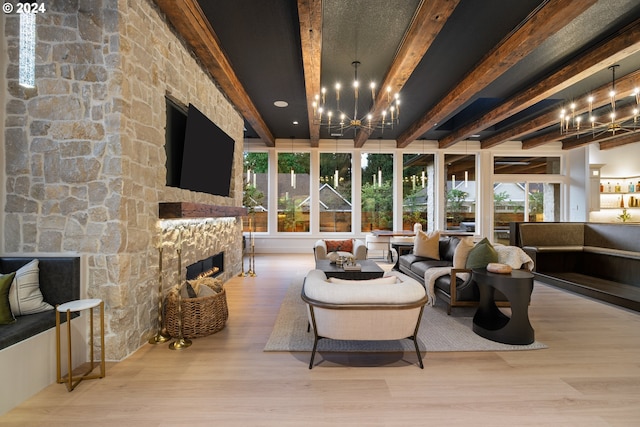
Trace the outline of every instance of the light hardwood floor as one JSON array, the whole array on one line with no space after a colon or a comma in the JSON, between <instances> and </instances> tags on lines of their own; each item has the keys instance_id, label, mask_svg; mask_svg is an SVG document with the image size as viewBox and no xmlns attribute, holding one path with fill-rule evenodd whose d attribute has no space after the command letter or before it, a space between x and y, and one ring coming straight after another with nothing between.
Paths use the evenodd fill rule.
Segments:
<instances>
[{"instance_id":1,"label":"light hardwood floor","mask_svg":"<svg viewBox=\"0 0 640 427\"><path fill-rule=\"evenodd\" d=\"M182 351L170 351L166 345L146 345L122 362L109 364L106 379L85 381L69 394L63 385L53 384L0 418L0 425L32 426L117 425L175 426L180 425L258 426L345 425L363 426L454 425L483 425L640 426L640 315L536 283L529 314L538 340L550 346L546 350L516 352L424 353L424 371L415 366L415 354L321 354L314 369L308 370L309 353L263 353L283 296L292 277L313 267L312 255L256 256L257 278L233 278L226 285L230 315L226 328L215 335L193 340L193 346Z\"/></svg>"}]
</instances>

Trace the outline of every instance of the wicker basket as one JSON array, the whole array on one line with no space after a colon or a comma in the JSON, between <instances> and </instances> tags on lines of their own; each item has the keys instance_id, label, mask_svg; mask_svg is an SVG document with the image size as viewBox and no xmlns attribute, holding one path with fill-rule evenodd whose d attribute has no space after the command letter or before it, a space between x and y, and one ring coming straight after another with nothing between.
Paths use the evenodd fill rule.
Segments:
<instances>
[{"instance_id":1,"label":"wicker basket","mask_svg":"<svg viewBox=\"0 0 640 427\"><path fill-rule=\"evenodd\" d=\"M206 336L217 332L224 328L228 315L228 309L225 290L222 287L221 291L214 295L194 298L182 298L182 323L183 337L188 338L194 338ZM165 314L164 318L166 330L173 337L179 337L179 326L178 295L171 291L167 296L165 302Z\"/></svg>"}]
</instances>

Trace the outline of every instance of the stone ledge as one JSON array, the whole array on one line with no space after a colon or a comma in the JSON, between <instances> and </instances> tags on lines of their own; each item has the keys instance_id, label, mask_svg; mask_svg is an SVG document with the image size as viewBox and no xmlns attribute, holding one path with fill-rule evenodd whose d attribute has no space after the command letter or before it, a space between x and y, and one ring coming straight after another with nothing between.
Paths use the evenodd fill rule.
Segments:
<instances>
[{"instance_id":1,"label":"stone ledge","mask_svg":"<svg viewBox=\"0 0 640 427\"><path fill-rule=\"evenodd\" d=\"M166 219L195 218L224 217L238 217L247 215L247 208L243 207L224 206L185 202L161 202L159 205L159 219Z\"/></svg>"}]
</instances>

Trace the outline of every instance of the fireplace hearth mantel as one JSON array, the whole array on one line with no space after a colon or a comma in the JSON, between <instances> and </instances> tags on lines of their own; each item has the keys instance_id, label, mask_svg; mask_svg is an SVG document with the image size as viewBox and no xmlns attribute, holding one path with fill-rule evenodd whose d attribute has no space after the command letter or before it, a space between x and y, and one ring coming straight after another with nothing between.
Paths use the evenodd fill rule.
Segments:
<instances>
[{"instance_id":1,"label":"fireplace hearth mantel","mask_svg":"<svg viewBox=\"0 0 640 427\"><path fill-rule=\"evenodd\" d=\"M177 219L200 218L231 217L239 217L247 215L247 208L243 207L224 206L187 202L161 202L159 205L159 219Z\"/></svg>"}]
</instances>

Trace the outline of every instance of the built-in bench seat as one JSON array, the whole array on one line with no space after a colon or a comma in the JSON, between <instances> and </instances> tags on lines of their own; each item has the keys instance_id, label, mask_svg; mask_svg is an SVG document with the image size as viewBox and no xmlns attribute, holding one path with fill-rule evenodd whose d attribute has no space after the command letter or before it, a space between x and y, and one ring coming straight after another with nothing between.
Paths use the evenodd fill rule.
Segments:
<instances>
[{"instance_id":1,"label":"built-in bench seat","mask_svg":"<svg viewBox=\"0 0 640 427\"><path fill-rule=\"evenodd\" d=\"M535 261L534 273L539 280L585 295L638 311L640 310L640 224L567 223L511 223L511 244L519 246Z\"/></svg>"},{"instance_id":2,"label":"built-in bench seat","mask_svg":"<svg viewBox=\"0 0 640 427\"><path fill-rule=\"evenodd\" d=\"M53 306L80 298L80 257L37 257L39 261L39 281L44 300ZM55 327L55 310L15 317L17 322L7 325L0 325L0 349L6 348L47 330ZM31 261L36 257L0 257L0 273L7 274L16 271Z\"/></svg>"}]
</instances>

